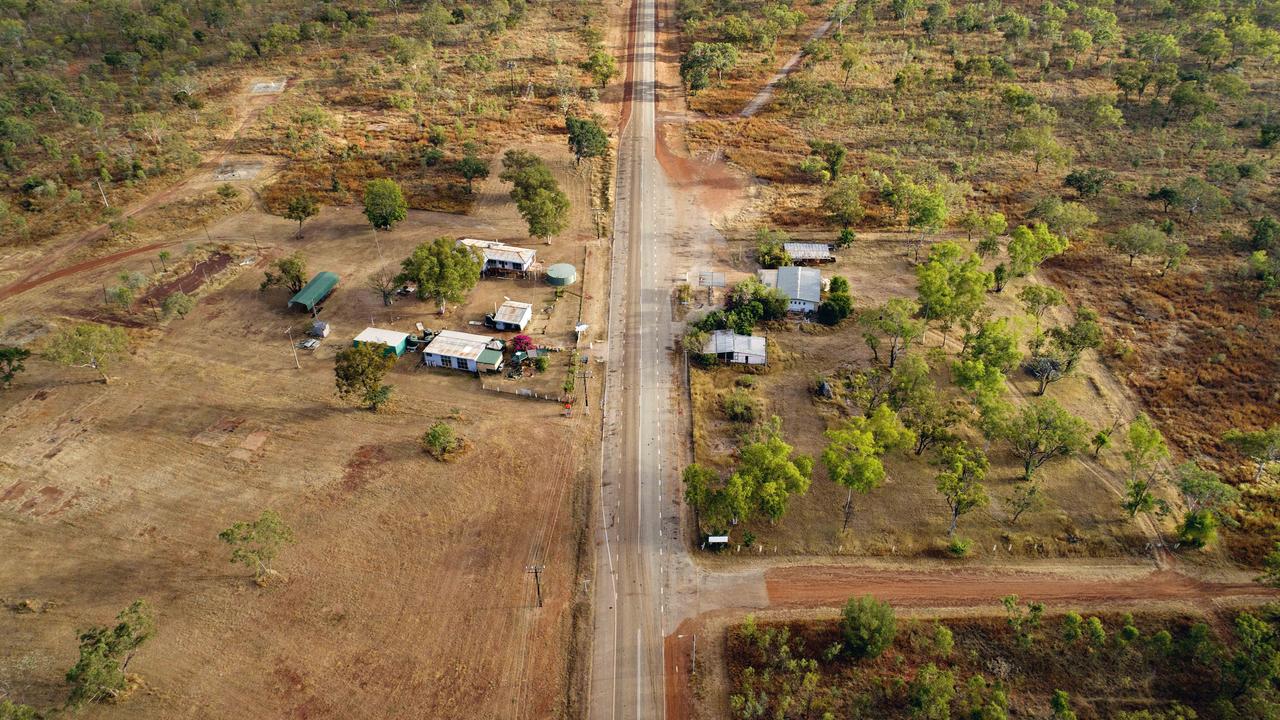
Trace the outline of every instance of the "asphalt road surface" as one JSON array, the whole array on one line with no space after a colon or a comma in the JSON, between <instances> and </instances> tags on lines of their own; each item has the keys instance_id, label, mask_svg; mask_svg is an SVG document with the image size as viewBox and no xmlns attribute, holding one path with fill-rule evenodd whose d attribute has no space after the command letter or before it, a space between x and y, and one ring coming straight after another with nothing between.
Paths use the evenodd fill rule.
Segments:
<instances>
[{"instance_id":1,"label":"asphalt road surface","mask_svg":"<svg viewBox=\"0 0 1280 720\"><path fill-rule=\"evenodd\" d=\"M637 0L633 27L629 121L619 140L608 366L603 413L605 418L600 495L600 550L597 554L594 639L590 717L599 720L664 717L663 638L670 628L667 623L668 562L672 553L681 553L677 521L668 491L674 485L676 469L672 449L674 376L671 351L675 329L671 323L670 221L673 198L655 153L655 0Z\"/></svg>"}]
</instances>

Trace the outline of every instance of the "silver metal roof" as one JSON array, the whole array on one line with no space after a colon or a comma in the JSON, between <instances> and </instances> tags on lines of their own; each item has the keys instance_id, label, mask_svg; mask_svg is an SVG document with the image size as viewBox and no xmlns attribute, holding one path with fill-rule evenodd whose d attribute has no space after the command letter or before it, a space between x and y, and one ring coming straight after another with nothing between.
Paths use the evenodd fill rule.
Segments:
<instances>
[{"instance_id":1,"label":"silver metal roof","mask_svg":"<svg viewBox=\"0 0 1280 720\"><path fill-rule=\"evenodd\" d=\"M783 244L785 252L794 260L828 260L833 258L828 244L823 243L788 242Z\"/></svg>"},{"instance_id":2,"label":"silver metal roof","mask_svg":"<svg viewBox=\"0 0 1280 720\"><path fill-rule=\"evenodd\" d=\"M425 349L425 353L471 360L476 360L493 339L492 337L447 330L443 330L432 339Z\"/></svg>"},{"instance_id":3,"label":"silver metal roof","mask_svg":"<svg viewBox=\"0 0 1280 720\"><path fill-rule=\"evenodd\" d=\"M486 261L499 261L519 264L525 267L533 262L536 254L536 250L509 245L496 241L491 241L468 238L461 238L458 243L472 248L480 252Z\"/></svg>"},{"instance_id":4,"label":"silver metal roof","mask_svg":"<svg viewBox=\"0 0 1280 720\"><path fill-rule=\"evenodd\" d=\"M531 319L532 311L532 305L528 303L507 300L502 304L494 315L494 321L515 325L523 324Z\"/></svg>"},{"instance_id":5,"label":"silver metal roof","mask_svg":"<svg viewBox=\"0 0 1280 720\"><path fill-rule=\"evenodd\" d=\"M817 303L821 301L822 282L821 271L815 268L795 266L788 266L775 269L762 269L757 271L758 277L763 285L776 288L785 296L791 299Z\"/></svg>"},{"instance_id":6,"label":"silver metal roof","mask_svg":"<svg viewBox=\"0 0 1280 720\"><path fill-rule=\"evenodd\" d=\"M764 337L735 334L731 329L712 331L703 350L704 354L714 354L718 355L732 353L764 358L766 354L766 341Z\"/></svg>"}]
</instances>

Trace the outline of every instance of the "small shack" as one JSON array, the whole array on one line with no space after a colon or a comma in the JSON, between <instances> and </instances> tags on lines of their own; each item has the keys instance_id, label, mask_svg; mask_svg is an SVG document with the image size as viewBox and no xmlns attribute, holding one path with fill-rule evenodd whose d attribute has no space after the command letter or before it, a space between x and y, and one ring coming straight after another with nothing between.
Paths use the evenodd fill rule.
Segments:
<instances>
[{"instance_id":1,"label":"small shack","mask_svg":"<svg viewBox=\"0 0 1280 720\"><path fill-rule=\"evenodd\" d=\"M792 242L786 242L783 249L796 265L815 264L835 262L835 258L828 244L824 243Z\"/></svg>"},{"instance_id":2,"label":"small shack","mask_svg":"<svg viewBox=\"0 0 1280 720\"><path fill-rule=\"evenodd\" d=\"M815 312L821 301L822 279L820 269L795 266L786 266L775 269L762 269L757 271L758 278L765 286L777 289L789 299L789 312Z\"/></svg>"},{"instance_id":3,"label":"small shack","mask_svg":"<svg viewBox=\"0 0 1280 720\"><path fill-rule=\"evenodd\" d=\"M529 303L507 300L499 307L493 315L489 316L490 324L497 330L506 330L523 331L532 319L532 305Z\"/></svg>"},{"instance_id":4,"label":"small shack","mask_svg":"<svg viewBox=\"0 0 1280 720\"><path fill-rule=\"evenodd\" d=\"M573 265L566 263L559 263L549 267L546 274L549 284L560 287L572 285L576 282L576 270Z\"/></svg>"},{"instance_id":5,"label":"small shack","mask_svg":"<svg viewBox=\"0 0 1280 720\"><path fill-rule=\"evenodd\" d=\"M470 248L482 257L484 261L482 273L527 273L534 263L536 256L536 250L509 245L496 241L490 241L467 238L458 239L458 244Z\"/></svg>"},{"instance_id":6,"label":"small shack","mask_svg":"<svg viewBox=\"0 0 1280 720\"><path fill-rule=\"evenodd\" d=\"M703 355L714 355L721 362L762 366L767 364L767 356L766 341L764 337L737 334L732 330L726 329L712 332L703 348Z\"/></svg>"},{"instance_id":7,"label":"small shack","mask_svg":"<svg viewBox=\"0 0 1280 720\"><path fill-rule=\"evenodd\" d=\"M300 309L315 314L318 308L332 293L336 288L339 282L339 276L333 272L323 271L314 276L311 281L289 300L288 305L290 309Z\"/></svg>"},{"instance_id":8,"label":"small shack","mask_svg":"<svg viewBox=\"0 0 1280 720\"><path fill-rule=\"evenodd\" d=\"M365 329L354 338L352 346L359 346L365 344L380 344L386 346L388 354L394 352L396 356L402 356L406 350L409 334L401 332L370 327Z\"/></svg>"},{"instance_id":9,"label":"small shack","mask_svg":"<svg viewBox=\"0 0 1280 720\"><path fill-rule=\"evenodd\" d=\"M474 372L500 370L503 363L502 352L489 347L495 338L456 331L442 330L428 344L423 352L423 364L430 366L458 369Z\"/></svg>"}]
</instances>

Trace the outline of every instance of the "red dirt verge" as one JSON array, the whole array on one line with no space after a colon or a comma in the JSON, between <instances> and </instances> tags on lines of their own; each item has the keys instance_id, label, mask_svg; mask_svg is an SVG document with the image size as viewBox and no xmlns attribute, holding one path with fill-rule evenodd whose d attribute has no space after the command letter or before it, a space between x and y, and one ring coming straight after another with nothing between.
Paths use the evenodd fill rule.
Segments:
<instances>
[{"instance_id":1,"label":"red dirt verge","mask_svg":"<svg viewBox=\"0 0 1280 720\"><path fill-rule=\"evenodd\" d=\"M975 569L960 569L950 573L879 570L864 568L804 566L772 569L766 573L766 585L771 608L831 607L841 605L853 596L870 595L895 605L910 607L957 607L990 604L1007 595L1017 595L1042 602L1070 604L1083 604L1113 601L1212 599L1231 597L1280 597L1277 590L1254 584L1213 583L1193 579L1169 570L1157 570L1145 576L1121 580L1081 580L1064 576L1028 572L996 573Z\"/></svg>"},{"instance_id":2,"label":"red dirt verge","mask_svg":"<svg viewBox=\"0 0 1280 720\"><path fill-rule=\"evenodd\" d=\"M680 624L675 631L664 639L665 683L666 719L671 720L686 720L693 717L693 702L690 690L690 675L693 638L698 619L687 619Z\"/></svg>"}]
</instances>

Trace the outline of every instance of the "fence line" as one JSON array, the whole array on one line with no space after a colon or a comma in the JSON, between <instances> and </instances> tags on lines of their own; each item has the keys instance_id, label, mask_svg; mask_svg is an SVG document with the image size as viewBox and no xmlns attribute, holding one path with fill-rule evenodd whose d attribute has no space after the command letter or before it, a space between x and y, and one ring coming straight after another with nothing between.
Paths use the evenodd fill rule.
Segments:
<instances>
[{"instance_id":1,"label":"fence line","mask_svg":"<svg viewBox=\"0 0 1280 720\"><path fill-rule=\"evenodd\" d=\"M498 386L490 386L481 381L480 386L482 390L532 399L554 402L558 404L570 402L561 395L555 395L539 392L529 388L515 388L509 389Z\"/></svg>"}]
</instances>

